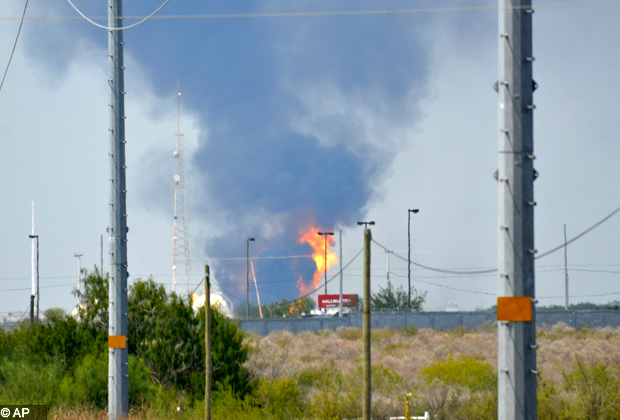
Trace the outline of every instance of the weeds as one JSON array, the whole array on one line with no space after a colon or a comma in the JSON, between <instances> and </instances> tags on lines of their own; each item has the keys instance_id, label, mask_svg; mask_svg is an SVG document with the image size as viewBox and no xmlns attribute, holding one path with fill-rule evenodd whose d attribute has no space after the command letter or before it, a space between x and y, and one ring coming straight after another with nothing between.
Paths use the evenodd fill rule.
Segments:
<instances>
[{"instance_id":1,"label":"weeds","mask_svg":"<svg viewBox=\"0 0 620 420\"><path fill-rule=\"evenodd\" d=\"M373 419L404 415L404 395L411 392L412 413L419 416L428 410L435 419L497 419L497 334L493 324L481 328L444 332L411 327L373 331L372 385ZM298 335L282 332L265 337L246 336L244 344L250 348L245 366L252 380L252 391L244 396L225 387L215 390L212 408L214 419L282 420L287 419L337 419L361 417L362 398L361 329L347 328L336 331L306 332ZM539 330L538 370L542 371L538 381L538 419L543 420L595 419L620 420L620 330L580 328L558 326ZM90 355L61 359L56 357L22 360L14 358L0 335L0 398L2 402L39 402L53 405L49 418L57 420L106 419L105 357ZM202 395L172 386L164 387L153 384L149 371L142 360L130 357L131 420L204 419L204 403ZM204 381L204 376L197 375L195 381Z\"/></svg>"}]
</instances>

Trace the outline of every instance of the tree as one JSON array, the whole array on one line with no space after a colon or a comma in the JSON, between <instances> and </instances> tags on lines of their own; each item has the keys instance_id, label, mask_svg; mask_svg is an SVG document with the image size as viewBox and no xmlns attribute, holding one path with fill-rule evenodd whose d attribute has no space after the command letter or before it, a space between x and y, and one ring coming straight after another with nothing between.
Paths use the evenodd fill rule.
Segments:
<instances>
[{"instance_id":1,"label":"tree","mask_svg":"<svg viewBox=\"0 0 620 420\"><path fill-rule=\"evenodd\" d=\"M316 306L316 302L312 299L308 297L303 297L292 301L285 299L281 301L273 301L267 306L263 305L263 313L266 318L299 317L303 315L309 315Z\"/></svg>"},{"instance_id":2,"label":"tree","mask_svg":"<svg viewBox=\"0 0 620 420\"><path fill-rule=\"evenodd\" d=\"M171 386L188 391L196 395L204 395L205 349L204 344L205 318L204 307L195 313L189 296L183 297L173 292L168 294L163 286L150 278L146 280L138 280L130 287L128 300L129 312L128 322L129 344L129 352L144 360L147 367L151 369L153 380L163 386ZM249 347L244 344L244 333L237 328L237 324L225 315L218 307L214 306L211 310L213 380L213 390L230 389L236 394L242 397L253 390L248 371L243 365L248 359Z\"/></svg>"},{"instance_id":3,"label":"tree","mask_svg":"<svg viewBox=\"0 0 620 420\"><path fill-rule=\"evenodd\" d=\"M81 306L78 310L79 317L81 321L89 325L98 327L106 331L108 330L108 309L109 293L108 278L102 276L97 269L90 273L83 269L85 275L83 281L83 292L74 289L73 294L81 301Z\"/></svg>"},{"instance_id":4,"label":"tree","mask_svg":"<svg viewBox=\"0 0 620 420\"><path fill-rule=\"evenodd\" d=\"M128 299L129 312L128 317L128 350L130 354L134 354L139 358L143 358L152 372L152 378L158 383L164 386L172 384L182 389L190 389L192 385L192 372L200 368L200 341L199 328L200 324L187 297L185 299L173 292L168 294L163 285L156 283L150 277L147 281L138 279L130 288Z\"/></svg>"},{"instance_id":5,"label":"tree","mask_svg":"<svg viewBox=\"0 0 620 420\"><path fill-rule=\"evenodd\" d=\"M250 348L244 341L245 334L238 328L237 323L225 315L217 305L211 307L211 346L213 391L220 391L229 390L241 398L251 393L253 386L249 372L244 365L249 356ZM205 349L204 345L205 329L205 309L203 306L198 313L201 323L200 330L202 347L200 373L196 378L198 382L196 387L200 395L204 395Z\"/></svg>"},{"instance_id":6,"label":"tree","mask_svg":"<svg viewBox=\"0 0 620 420\"><path fill-rule=\"evenodd\" d=\"M378 293L372 294L371 299L372 310L402 310L409 309L408 298L408 292L404 290L402 285L395 290L392 288L380 288ZM426 297L427 292L420 292L414 288L412 289L411 309L417 311L422 310Z\"/></svg>"}]
</instances>

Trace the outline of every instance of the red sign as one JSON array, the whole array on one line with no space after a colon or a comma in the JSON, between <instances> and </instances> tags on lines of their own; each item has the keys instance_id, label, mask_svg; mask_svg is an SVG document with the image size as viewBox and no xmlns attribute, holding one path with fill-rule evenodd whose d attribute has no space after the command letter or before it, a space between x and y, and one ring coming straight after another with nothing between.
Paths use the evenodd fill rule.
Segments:
<instances>
[{"instance_id":1,"label":"red sign","mask_svg":"<svg viewBox=\"0 0 620 420\"><path fill-rule=\"evenodd\" d=\"M338 294L329 294L325 295L318 295L318 308L335 308L339 307L340 295ZM356 303L357 295L353 294L343 294L343 307L355 307Z\"/></svg>"}]
</instances>

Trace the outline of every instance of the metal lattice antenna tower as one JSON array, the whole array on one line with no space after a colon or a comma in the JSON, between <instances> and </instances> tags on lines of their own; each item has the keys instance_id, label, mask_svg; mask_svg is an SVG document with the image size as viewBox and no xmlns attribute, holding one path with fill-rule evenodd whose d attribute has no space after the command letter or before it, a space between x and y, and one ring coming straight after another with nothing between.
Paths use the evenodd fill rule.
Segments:
<instances>
[{"instance_id":1,"label":"metal lattice antenna tower","mask_svg":"<svg viewBox=\"0 0 620 420\"><path fill-rule=\"evenodd\" d=\"M179 280L185 280L188 286L188 292L191 291L190 264L190 257L187 222L187 212L183 156L182 142L183 136L180 131L180 97L179 84L177 81L177 121L175 139L176 145L176 149L173 155L175 159L174 190L174 210L173 263L173 277L172 290L174 291Z\"/></svg>"}]
</instances>

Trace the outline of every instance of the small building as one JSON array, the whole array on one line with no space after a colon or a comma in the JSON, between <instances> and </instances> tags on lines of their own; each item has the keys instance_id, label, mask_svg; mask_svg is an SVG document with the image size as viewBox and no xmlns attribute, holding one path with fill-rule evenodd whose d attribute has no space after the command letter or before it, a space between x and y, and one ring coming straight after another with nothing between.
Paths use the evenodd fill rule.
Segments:
<instances>
[{"instance_id":1,"label":"small building","mask_svg":"<svg viewBox=\"0 0 620 420\"><path fill-rule=\"evenodd\" d=\"M449 312L454 312L458 311L458 304L454 301L452 300L447 303L446 311Z\"/></svg>"}]
</instances>

